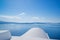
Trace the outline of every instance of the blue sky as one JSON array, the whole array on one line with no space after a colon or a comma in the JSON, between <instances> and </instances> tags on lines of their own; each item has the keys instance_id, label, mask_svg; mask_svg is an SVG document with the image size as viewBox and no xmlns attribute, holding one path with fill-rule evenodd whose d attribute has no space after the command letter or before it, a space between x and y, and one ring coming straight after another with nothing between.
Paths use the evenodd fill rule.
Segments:
<instances>
[{"instance_id":1,"label":"blue sky","mask_svg":"<svg viewBox=\"0 0 60 40\"><path fill-rule=\"evenodd\" d=\"M0 0L0 21L6 21L19 22L60 22L60 0Z\"/></svg>"}]
</instances>

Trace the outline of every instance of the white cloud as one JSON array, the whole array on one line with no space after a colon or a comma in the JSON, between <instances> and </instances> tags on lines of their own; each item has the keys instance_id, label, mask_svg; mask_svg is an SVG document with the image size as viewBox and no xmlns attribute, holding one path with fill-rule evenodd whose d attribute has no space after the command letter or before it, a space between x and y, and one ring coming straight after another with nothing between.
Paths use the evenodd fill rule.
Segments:
<instances>
[{"instance_id":1,"label":"white cloud","mask_svg":"<svg viewBox=\"0 0 60 40\"><path fill-rule=\"evenodd\" d=\"M15 22L36 22L40 20L39 17L27 17L15 16L7 16L3 15L5 16L0 16L0 21L3 20L4 21Z\"/></svg>"},{"instance_id":2,"label":"white cloud","mask_svg":"<svg viewBox=\"0 0 60 40\"><path fill-rule=\"evenodd\" d=\"M12 16L0 15L0 21L4 21L13 22L19 22L23 21L22 15L23 17L25 13L23 11L23 13L16 15Z\"/></svg>"},{"instance_id":3,"label":"white cloud","mask_svg":"<svg viewBox=\"0 0 60 40\"><path fill-rule=\"evenodd\" d=\"M2 21L8 21L15 22L20 20L21 18L17 16L0 16L0 21L4 20Z\"/></svg>"},{"instance_id":4,"label":"white cloud","mask_svg":"<svg viewBox=\"0 0 60 40\"><path fill-rule=\"evenodd\" d=\"M23 12L17 15L18 16L22 16L26 14Z\"/></svg>"},{"instance_id":5,"label":"white cloud","mask_svg":"<svg viewBox=\"0 0 60 40\"><path fill-rule=\"evenodd\" d=\"M41 18L37 17L32 17L33 19L37 19L37 20Z\"/></svg>"},{"instance_id":6,"label":"white cloud","mask_svg":"<svg viewBox=\"0 0 60 40\"><path fill-rule=\"evenodd\" d=\"M35 16L30 19L34 22L40 22L40 18Z\"/></svg>"},{"instance_id":7,"label":"white cloud","mask_svg":"<svg viewBox=\"0 0 60 40\"><path fill-rule=\"evenodd\" d=\"M13 22L60 22L60 20L56 19L51 19L53 18L49 19L51 18L40 17L36 16L30 17L32 16L26 16L25 13L21 13L21 14L13 16L0 15L0 21L4 21ZM23 17L22 18L22 16L23 16Z\"/></svg>"}]
</instances>

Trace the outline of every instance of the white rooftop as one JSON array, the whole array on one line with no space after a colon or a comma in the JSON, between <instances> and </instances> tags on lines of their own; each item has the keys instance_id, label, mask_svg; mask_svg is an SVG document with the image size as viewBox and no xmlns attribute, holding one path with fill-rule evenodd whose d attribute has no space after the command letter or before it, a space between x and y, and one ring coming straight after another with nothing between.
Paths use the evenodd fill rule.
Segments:
<instances>
[{"instance_id":1,"label":"white rooftop","mask_svg":"<svg viewBox=\"0 0 60 40\"><path fill-rule=\"evenodd\" d=\"M29 38L33 37L44 38L45 38L49 39L48 35L45 31L40 28L31 28L31 29L21 36L22 37L26 38L27 37L31 37Z\"/></svg>"},{"instance_id":2,"label":"white rooftop","mask_svg":"<svg viewBox=\"0 0 60 40\"><path fill-rule=\"evenodd\" d=\"M50 39L48 35L43 29L39 28L31 28L31 29L26 32L26 33L21 36L11 36L10 32L7 30L0 30L0 40L10 40L8 39L13 40L50 40Z\"/></svg>"},{"instance_id":3,"label":"white rooftop","mask_svg":"<svg viewBox=\"0 0 60 40\"><path fill-rule=\"evenodd\" d=\"M11 38L11 35L9 31L7 30L0 30L0 40L7 40Z\"/></svg>"}]
</instances>

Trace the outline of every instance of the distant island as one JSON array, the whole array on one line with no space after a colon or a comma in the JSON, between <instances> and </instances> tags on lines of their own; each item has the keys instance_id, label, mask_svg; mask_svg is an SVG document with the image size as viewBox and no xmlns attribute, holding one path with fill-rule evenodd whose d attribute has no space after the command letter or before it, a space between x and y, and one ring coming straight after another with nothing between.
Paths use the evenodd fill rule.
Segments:
<instances>
[{"instance_id":1,"label":"distant island","mask_svg":"<svg viewBox=\"0 0 60 40\"><path fill-rule=\"evenodd\" d=\"M26 22L22 23L18 22L20 23L16 22L10 22L0 21L0 24L50 24L52 23L44 22ZM60 24L60 23L56 23L59 24Z\"/></svg>"}]
</instances>

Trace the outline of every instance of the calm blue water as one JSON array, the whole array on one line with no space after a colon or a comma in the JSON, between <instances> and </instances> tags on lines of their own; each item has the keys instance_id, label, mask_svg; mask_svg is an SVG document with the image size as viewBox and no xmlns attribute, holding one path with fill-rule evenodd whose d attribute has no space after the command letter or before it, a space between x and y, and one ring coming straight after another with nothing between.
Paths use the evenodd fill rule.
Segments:
<instances>
[{"instance_id":1,"label":"calm blue water","mask_svg":"<svg viewBox=\"0 0 60 40\"><path fill-rule=\"evenodd\" d=\"M50 37L50 38L59 39L60 39L60 24L0 24L0 30L5 29L10 30L11 34L15 36L21 36L22 35L31 28L34 27L39 27L43 29L43 30L47 32Z\"/></svg>"}]
</instances>

